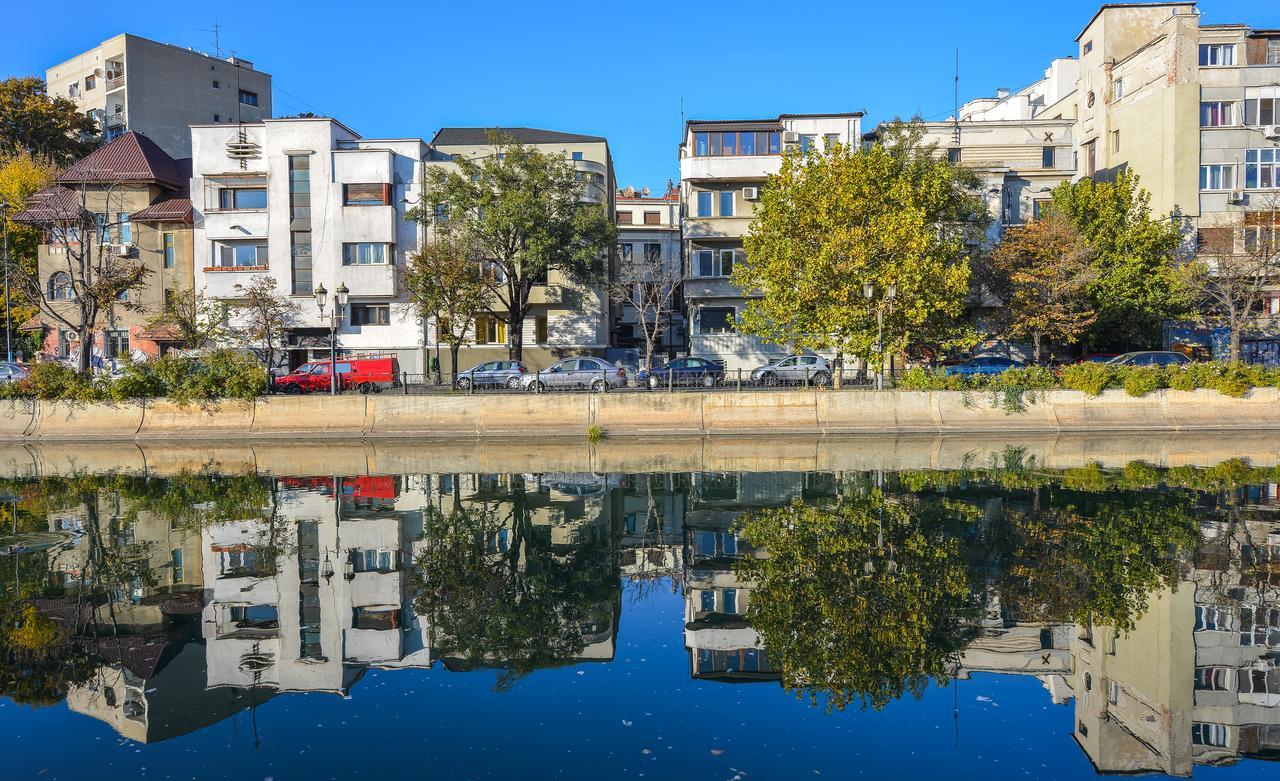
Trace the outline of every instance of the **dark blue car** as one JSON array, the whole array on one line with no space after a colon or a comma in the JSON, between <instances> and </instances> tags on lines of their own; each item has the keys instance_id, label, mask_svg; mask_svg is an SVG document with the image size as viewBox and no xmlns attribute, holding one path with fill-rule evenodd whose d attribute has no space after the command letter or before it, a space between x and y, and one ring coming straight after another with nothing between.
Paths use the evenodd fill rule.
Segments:
<instances>
[{"instance_id":1,"label":"dark blue car","mask_svg":"<svg viewBox=\"0 0 1280 781\"><path fill-rule=\"evenodd\" d=\"M992 375L999 374L1011 368L1022 368L1024 363L1008 358L996 356L981 356L961 364L945 367L945 374L966 376L981 375Z\"/></svg>"},{"instance_id":2,"label":"dark blue car","mask_svg":"<svg viewBox=\"0 0 1280 781\"><path fill-rule=\"evenodd\" d=\"M688 357L674 360L663 366L658 366L648 370L641 369L637 374L637 384L652 389L658 389L673 386L694 386L713 387L724 381L724 367L706 358Z\"/></svg>"}]
</instances>

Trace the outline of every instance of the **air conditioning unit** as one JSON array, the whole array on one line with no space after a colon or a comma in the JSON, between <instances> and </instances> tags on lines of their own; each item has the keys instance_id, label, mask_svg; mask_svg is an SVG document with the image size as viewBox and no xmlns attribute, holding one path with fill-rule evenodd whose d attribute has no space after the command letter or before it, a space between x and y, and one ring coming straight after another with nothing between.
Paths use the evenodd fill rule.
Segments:
<instances>
[{"instance_id":1,"label":"air conditioning unit","mask_svg":"<svg viewBox=\"0 0 1280 781\"><path fill-rule=\"evenodd\" d=\"M782 140L784 144L795 144L799 143L799 133L792 131L786 131L782 133Z\"/></svg>"},{"instance_id":2,"label":"air conditioning unit","mask_svg":"<svg viewBox=\"0 0 1280 781\"><path fill-rule=\"evenodd\" d=\"M1246 200L1245 192L1241 190L1234 190L1229 193L1228 199L1228 203L1237 205L1244 204Z\"/></svg>"},{"instance_id":3,"label":"air conditioning unit","mask_svg":"<svg viewBox=\"0 0 1280 781\"><path fill-rule=\"evenodd\" d=\"M1271 140L1280 140L1280 125L1267 125L1262 128L1262 132L1265 137Z\"/></svg>"},{"instance_id":4,"label":"air conditioning unit","mask_svg":"<svg viewBox=\"0 0 1280 781\"><path fill-rule=\"evenodd\" d=\"M743 187L742 194L744 200L759 200L759 187Z\"/></svg>"},{"instance_id":5,"label":"air conditioning unit","mask_svg":"<svg viewBox=\"0 0 1280 781\"><path fill-rule=\"evenodd\" d=\"M129 257L132 253L135 246L131 243L121 243L114 246L115 254L119 257Z\"/></svg>"}]
</instances>

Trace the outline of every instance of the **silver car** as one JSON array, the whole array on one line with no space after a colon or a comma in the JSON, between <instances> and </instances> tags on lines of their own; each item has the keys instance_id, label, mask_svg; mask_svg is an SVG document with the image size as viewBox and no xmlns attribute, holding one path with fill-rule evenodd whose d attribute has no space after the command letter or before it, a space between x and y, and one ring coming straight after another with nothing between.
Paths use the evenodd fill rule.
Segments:
<instances>
[{"instance_id":1,"label":"silver car","mask_svg":"<svg viewBox=\"0 0 1280 781\"><path fill-rule=\"evenodd\" d=\"M0 362L0 384L7 384L19 381L25 379L29 376L30 372L27 366L13 362Z\"/></svg>"},{"instance_id":2,"label":"silver car","mask_svg":"<svg viewBox=\"0 0 1280 781\"><path fill-rule=\"evenodd\" d=\"M780 359L753 370L751 374L752 383L767 386L776 386L782 384L809 384L821 386L829 385L832 380L832 367L826 359L816 355L798 355Z\"/></svg>"},{"instance_id":3,"label":"silver car","mask_svg":"<svg viewBox=\"0 0 1280 781\"><path fill-rule=\"evenodd\" d=\"M528 373L527 369L520 361L501 360L483 363L459 373L456 378L456 384L458 388L465 390L473 387L504 387L515 389L520 387L521 378Z\"/></svg>"},{"instance_id":4,"label":"silver car","mask_svg":"<svg viewBox=\"0 0 1280 781\"><path fill-rule=\"evenodd\" d=\"M539 372L525 375L521 378L521 387L526 390L537 393L548 390L589 389L595 392L603 392L612 388L626 387L627 382L624 368L595 357L576 357L562 360Z\"/></svg>"}]
</instances>

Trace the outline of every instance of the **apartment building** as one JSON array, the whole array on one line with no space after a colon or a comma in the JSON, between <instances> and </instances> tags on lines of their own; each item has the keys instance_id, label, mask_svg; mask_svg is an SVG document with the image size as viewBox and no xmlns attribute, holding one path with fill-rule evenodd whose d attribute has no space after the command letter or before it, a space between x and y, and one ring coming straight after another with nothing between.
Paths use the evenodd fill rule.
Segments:
<instances>
[{"instance_id":1,"label":"apartment building","mask_svg":"<svg viewBox=\"0 0 1280 781\"><path fill-rule=\"evenodd\" d=\"M850 144L860 142L862 112L824 114L786 114L767 119L687 121L680 149L681 199L685 276L682 286L689 325L689 353L722 361L729 370L750 368L787 352L786 346L773 345L737 332L738 316L755 293L738 289L730 280L734 265L744 258L743 242L767 177L780 171L783 151L792 148L802 150L835 143Z\"/></svg>"},{"instance_id":2,"label":"apartment building","mask_svg":"<svg viewBox=\"0 0 1280 781\"><path fill-rule=\"evenodd\" d=\"M166 297L183 288L190 289L193 283L192 209L189 195L190 159L175 160L144 134L129 131L59 173L54 186L36 196L28 209L13 218L46 229L47 240L38 248L37 259L40 284L49 307L72 323L78 323L76 284L81 282L67 256L86 251L96 259L101 251L122 263L140 264L148 270L144 286L126 294L139 308L113 307L106 312L85 346L65 323L41 313L21 326L22 331L40 331L43 358L67 360L85 349L91 350L91 366L126 357L155 357L181 344L176 328L148 326L150 321L163 310ZM97 215L98 236L81 238L78 227L82 209Z\"/></svg>"},{"instance_id":3,"label":"apartment building","mask_svg":"<svg viewBox=\"0 0 1280 781\"><path fill-rule=\"evenodd\" d=\"M277 294L295 299L301 309L298 323L287 332L287 367L292 369L311 359L328 359L333 293L345 285L350 300L337 320L337 340L340 355L393 354L404 372L419 373L424 370L423 326L403 291L402 276L409 254L420 245L420 226L405 219L406 209L419 199L426 145L421 139L366 139L334 118L273 119L250 125L205 124L192 127L194 236L195 289L208 299L234 304L257 278L273 278ZM328 294L324 310L319 309L314 292L322 286Z\"/></svg>"},{"instance_id":4,"label":"apartment building","mask_svg":"<svg viewBox=\"0 0 1280 781\"><path fill-rule=\"evenodd\" d=\"M614 306L604 285L584 286L571 280L557 270L549 270L545 284L535 285L529 296L530 310L523 324L524 360L530 368L544 368L567 353L601 355L611 346ZM452 167L455 157L480 159L499 154L489 136L494 130L513 142L534 148L543 153L562 156L571 163L582 185L581 202L598 205L612 215L615 210L616 179L609 144L603 137L531 128L450 127L439 130L430 143L429 166ZM493 310L477 318L471 343L461 347L460 368L465 369L485 361L508 358L509 343L505 310L496 301ZM429 323L427 339L430 346L436 345L434 323ZM605 267L612 273L617 259L611 257ZM445 372L456 368L442 365Z\"/></svg>"},{"instance_id":5,"label":"apartment building","mask_svg":"<svg viewBox=\"0 0 1280 781\"><path fill-rule=\"evenodd\" d=\"M1201 245L1230 246L1243 253L1270 239L1280 222L1280 63L1280 30L1256 30L1242 24L1202 24L1194 1L1103 5L1077 38L1081 73L1076 96L1078 123L1073 140L1079 157L1078 175L1105 178L1125 169L1140 175L1142 186L1151 192L1153 213L1176 215ZM1259 336L1245 341L1246 354L1280 350L1280 342ZM1269 317L1280 316L1280 280L1266 306Z\"/></svg>"},{"instance_id":6,"label":"apartment building","mask_svg":"<svg viewBox=\"0 0 1280 781\"><path fill-rule=\"evenodd\" d=\"M271 75L254 69L253 62L234 56L224 58L127 34L121 34L46 70L48 94L69 98L98 121L107 142L131 130L145 134L173 157L188 157L191 152L191 124L257 122L272 115Z\"/></svg>"},{"instance_id":7,"label":"apartment building","mask_svg":"<svg viewBox=\"0 0 1280 781\"><path fill-rule=\"evenodd\" d=\"M668 182L666 191L660 196L653 196L647 187L638 191L630 186L616 192L615 220L618 231L618 262L620 268L630 264L639 264L640 269L661 269L673 279L680 278L683 269L680 233L680 193L674 182ZM687 334L680 289L678 285L662 316L664 323L654 354L672 357L686 348ZM614 308L614 339L616 347L643 348L644 338L637 309L624 303ZM645 313L651 318L655 312Z\"/></svg>"}]
</instances>

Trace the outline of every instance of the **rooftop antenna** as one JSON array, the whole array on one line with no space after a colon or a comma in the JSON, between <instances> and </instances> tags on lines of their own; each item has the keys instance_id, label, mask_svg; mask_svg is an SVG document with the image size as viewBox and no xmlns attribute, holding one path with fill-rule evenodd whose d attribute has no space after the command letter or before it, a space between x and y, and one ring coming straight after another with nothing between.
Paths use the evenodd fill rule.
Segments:
<instances>
[{"instance_id":1,"label":"rooftop antenna","mask_svg":"<svg viewBox=\"0 0 1280 781\"><path fill-rule=\"evenodd\" d=\"M220 45L220 31L221 25L217 22L217 17L215 14L215 21L210 28L199 28L199 31L210 32L214 35L215 51L216 55L220 60L222 57L222 51Z\"/></svg>"},{"instance_id":2,"label":"rooftop antenna","mask_svg":"<svg viewBox=\"0 0 1280 781\"><path fill-rule=\"evenodd\" d=\"M953 142L954 146L959 147L961 142L961 135L959 115L959 96L960 68L959 49L957 46L955 54L955 64L953 104Z\"/></svg>"}]
</instances>

